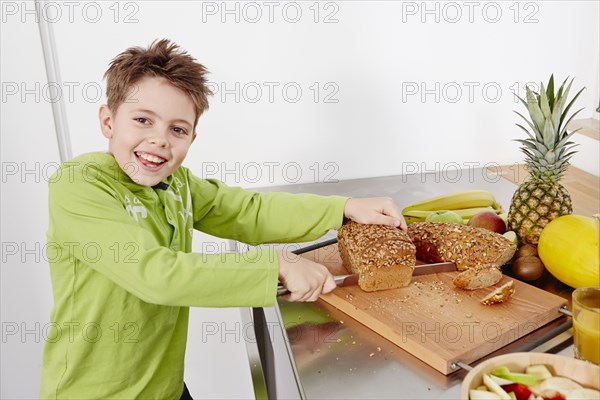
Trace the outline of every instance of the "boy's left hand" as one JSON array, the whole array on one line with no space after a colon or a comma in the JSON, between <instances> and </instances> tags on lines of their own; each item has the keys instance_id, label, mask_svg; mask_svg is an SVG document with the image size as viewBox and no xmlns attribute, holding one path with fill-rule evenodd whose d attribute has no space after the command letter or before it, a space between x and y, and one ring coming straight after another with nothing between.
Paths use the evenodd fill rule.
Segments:
<instances>
[{"instance_id":1,"label":"boy's left hand","mask_svg":"<svg viewBox=\"0 0 600 400\"><path fill-rule=\"evenodd\" d=\"M407 230L407 225L399 209L391 198L387 197L379 197L377 198L351 198L346 202L344 210L344 216L359 223L368 224L375 224L395 226L405 231Z\"/></svg>"}]
</instances>

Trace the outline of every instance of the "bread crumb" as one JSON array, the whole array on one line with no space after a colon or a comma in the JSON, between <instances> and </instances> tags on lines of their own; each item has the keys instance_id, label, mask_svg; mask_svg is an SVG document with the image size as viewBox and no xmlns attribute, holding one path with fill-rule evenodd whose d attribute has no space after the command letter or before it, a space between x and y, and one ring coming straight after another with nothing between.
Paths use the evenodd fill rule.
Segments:
<instances>
[{"instance_id":1,"label":"bread crumb","mask_svg":"<svg viewBox=\"0 0 600 400\"><path fill-rule=\"evenodd\" d=\"M373 357L375 353L374 354L373 352L369 354L369 357Z\"/></svg>"},{"instance_id":2,"label":"bread crumb","mask_svg":"<svg viewBox=\"0 0 600 400\"><path fill-rule=\"evenodd\" d=\"M466 313L468 314L465 314L466 319L467 318L471 318L473 315L470 313Z\"/></svg>"},{"instance_id":3,"label":"bread crumb","mask_svg":"<svg viewBox=\"0 0 600 400\"><path fill-rule=\"evenodd\" d=\"M377 349L378 352L381 352L381 347L378 346Z\"/></svg>"}]
</instances>

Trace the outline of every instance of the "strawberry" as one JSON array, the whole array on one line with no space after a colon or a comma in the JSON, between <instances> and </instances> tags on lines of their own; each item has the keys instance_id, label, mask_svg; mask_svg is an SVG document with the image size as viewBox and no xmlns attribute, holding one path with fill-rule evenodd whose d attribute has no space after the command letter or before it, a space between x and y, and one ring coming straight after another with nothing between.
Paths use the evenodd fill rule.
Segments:
<instances>
[{"instance_id":1,"label":"strawberry","mask_svg":"<svg viewBox=\"0 0 600 400\"><path fill-rule=\"evenodd\" d=\"M514 384L503 385L502 388L508 393L513 392L515 395L517 400L526 400L530 398L531 392L526 385L519 383L512 383ZM554 400L556 399L551 399Z\"/></svg>"},{"instance_id":2,"label":"strawberry","mask_svg":"<svg viewBox=\"0 0 600 400\"><path fill-rule=\"evenodd\" d=\"M560 392L556 391L551 391L547 390L542 393L542 398L545 400L565 400L565 398Z\"/></svg>"}]
</instances>

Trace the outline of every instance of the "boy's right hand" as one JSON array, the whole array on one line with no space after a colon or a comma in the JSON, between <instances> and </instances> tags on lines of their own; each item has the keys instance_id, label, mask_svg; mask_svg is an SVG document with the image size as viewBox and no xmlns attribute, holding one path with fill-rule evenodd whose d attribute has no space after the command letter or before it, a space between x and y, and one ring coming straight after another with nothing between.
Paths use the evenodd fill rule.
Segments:
<instances>
[{"instance_id":1,"label":"boy's right hand","mask_svg":"<svg viewBox=\"0 0 600 400\"><path fill-rule=\"evenodd\" d=\"M279 262L279 280L291 293L281 297L285 300L290 301L316 301L321 293L328 293L335 289L336 285L332 275L325 266L289 252L277 251Z\"/></svg>"}]
</instances>

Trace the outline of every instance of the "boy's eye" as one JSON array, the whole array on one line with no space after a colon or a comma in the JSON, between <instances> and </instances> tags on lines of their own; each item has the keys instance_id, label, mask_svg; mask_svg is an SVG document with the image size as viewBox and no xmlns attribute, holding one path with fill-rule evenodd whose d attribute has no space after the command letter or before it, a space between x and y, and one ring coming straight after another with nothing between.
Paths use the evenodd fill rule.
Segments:
<instances>
[{"instance_id":1,"label":"boy's eye","mask_svg":"<svg viewBox=\"0 0 600 400\"><path fill-rule=\"evenodd\" d=\"M143 124L145 124L149 122L147 118L141 117L136 117L138 118L134 118L134 120Z\"/></svg>"},{"instance_id":2,"label":"boy's eye","mask_svg":"<svg viewBox=\"0 0 600 400\"><path fill-rule=\"evenodd\" d=\"M173 129L177 134L186 135L187 135L187 131L185 129L178 127L174 127Z\"/></svg>"}]
</instances>

